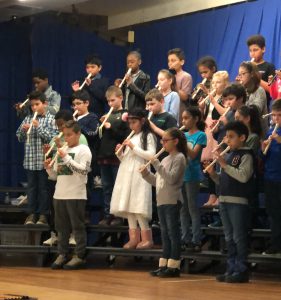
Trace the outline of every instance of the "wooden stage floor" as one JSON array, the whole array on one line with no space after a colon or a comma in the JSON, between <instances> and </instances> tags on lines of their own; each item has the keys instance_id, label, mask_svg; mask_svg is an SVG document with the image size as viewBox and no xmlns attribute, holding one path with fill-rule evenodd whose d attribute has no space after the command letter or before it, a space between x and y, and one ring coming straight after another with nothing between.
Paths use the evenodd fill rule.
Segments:
<instances>
[{"instance_id":1,"label":"wooden stage floor","mask_svg":"<svg viewBox=\"0 0 281 300\"><path fill-rule=\"evenodd\" d=\"M5 293L27 295L36 297L40 300L128 300L136 299L163 300L185 299L192 300L253 300L281 300L281 280L280 276L265 275L264 279L259 276L254 276L249 284L231 284L219 283L215 281L214 276L182 274L181 278L173 279L161 279L151 277L147 271L157 262L145 262L139 263L135 262L131 259L120 259L113 268L108 267L105 263L93 263L90 269L75 271L54 271L49 268L23 267L0 267L0 294Z\"/></svg>"}]
</instances>

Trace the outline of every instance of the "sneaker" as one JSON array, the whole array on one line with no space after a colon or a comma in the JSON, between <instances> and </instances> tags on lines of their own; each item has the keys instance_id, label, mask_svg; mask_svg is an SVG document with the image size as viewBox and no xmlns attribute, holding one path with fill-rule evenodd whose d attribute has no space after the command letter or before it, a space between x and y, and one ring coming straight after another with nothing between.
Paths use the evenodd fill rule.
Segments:
<instances>
[{"instance_id":1,"label":"sneaker","mask_svg":"<svg viewBox=\"0 0 281 300\"><path fill-rule=\"evenodd\" d=\"M62 269L65 264L66 264L68 260L66 255L64 255L60 254L52 264L51 267L53 269Z\"/></svg>"},{"instance_id":2,"label":"sneaker","mask_svg":"<svg viewBox=\"0 0 281 300\"><path fill-rule=\"evenodd\" d=\"M230 283L248 283L249 281L249 272L247 271L243 271L245 272L237 273L233 273L232 275L228 276L225 278L225 282Z\"/></svg>"},{"instance_id":3,"label":"sneaker","mask_svg":"<svg viewBox=\"0 0 281 300\"><path fill-rule=\"evenodd\" d=\"M98 225L103 226L109 226L111 222L113 219L113 217L109 215L110 216L105 216L98 224Z\"/></svg>"},{"instance_id":4,"label":"sneaker","mask_svg":"<svg viewBox=\"0 0 281 300\"><path fill-rule=\"evenodd\" d=\"M176 268L166 268L166 269L159 273L157 276L163 278L180 277L180 269Z\"/></svg>"},{"instance_id":5,"label":"sneaker","mask_svg":"<svg viewBox=\"0 0 281 300\"><path fill-rule=\"evenodd\" d=\"M22 206L27 205L28 202L27 195L23 196L25 195L21 195L21 196L17 198L19 200L17 204L17 206Z\"/></svg>"},{"instance_id":6,"label":"sneaker","mask_svg":"<svg viewBox=\"0 0 281 300\"><path fill-rule=\"evenodd\" d=\"M102 188L102 181L100 176L95 176L94 179L94 188Z\"/></svg>"},{"instance_id":7,"label":"sneaker","mask_svg":"<svg viewBox=\"0 0 281 300\"><path fill-rule=\"evenodd\" d=\"M72 259L67 263L64 266L63 264L63 269L68 270L75 270L85 268L86 264L86 261L85 260L78 257L79 256L74 255Z\"/></svg>"},{"instance_id":8,"label":"sneaker","mask_svg":"<svg viewBox=\"0 0 281 300\"><path fill-rule=\"evenodd\" d=\"M30 214L26 219L24 225L34 225L36 221L35 219L35 215L34 214Z\"/></svg>"},{"instance_id":9,"label":"sneaker","mask_svg":"<svg viewBox=\"0 0 281 300\"><path fill-rule=\"evenodd\" d=\"M221 219L218 219L218 220L208 225L209 228L222 228L223 226Z\"/></svg>"},{"instance_id":10,"label":"sneaker","mask_svg":"<svg viewBox=\"0 0 281 300\"><path fill-rule=\"evenodd\" d=\"M192 242L190 243L188 243L185 248L185 251L188 252L201 252L202 248L201 250L201 246L200 244L196 244Z\"/></svg>"},{"instance_id":11,"label":"sneaker","mask_svg":"<svg viewBox=\"0 0 281 300\"><path fill-rule=\"evenodd\" d=\"M58 239L56 234L55 232L51 232L51 235L49 239L43 242L43 245L48 246L52 246L56 244L57 244Z\"/></svg>"},{"instance_id":12,"label":"sneaker","mask_svg":"<svg viewBox=\"0 0 281 300\"><path fill-rule=\"evenodd\" d=\"M157 277L166 270L166 267L160 267L157 269L149 272L151 276L156 277Z\"/></svg>"},{"instance_id":13,"label":"sneaker","mask_svg":"<svg viewBox=\"0 0 281 300\"><path fill-rule=\"evenodd\" d=\"M112 221L110 222L110 226L117 226L115 227L119 226L122 226L123 224L123 219L119 217L114 217Z\"/></svg>"},{"instance_id":14,"label":"sneaker","mask_svg":"<svg viewBox=\"0 0 281 300\"><path fill-rule=\"evenodd\" d=\"M217 275L216 278L217 281L220 282L226 282L226 278L229 276L231 276L231 274L227 272L226 273Z\"/></svg>"},{"instance_id":15,"label":"sneaker","mask_svg":"<svg viewBox=\"0 0 281 300\"><path fill-rule=\"evenodd\" d=\"M38 220L36 224L39 225L48 225L47 217L44 215L40 215Z\"/></svg>"},{"instance_id":16,"label":"sneaker","mask_svg":"<svg viewBox=\"0 0 281 300\"><path fill-rule=\"evenodd\" d=\"M76 246L76 242L73 234L71 234L69 240L69 245Z\"/></svg>"},{"instance_id":17,"label":"sneaker","mask_svg":"<svg viewBox=\"0 0 281 300\"><path fill-rule=\"evenodd\" d=\"M151 226L152 228L160 230L160 222L158 221L153 221Z\"/></svg>"},{"instance_id":18,"label":"sneaker","mask_svg":"<svg viewBox=\"0 0 281 300\"><path fill-rule=\"evenodd\" d=\"M275 247L272 246L270 247L266 250L263 252L262 251L262 255L268 255L281 254L281 249L279 249Z\"/></svg>"}]
</instances>

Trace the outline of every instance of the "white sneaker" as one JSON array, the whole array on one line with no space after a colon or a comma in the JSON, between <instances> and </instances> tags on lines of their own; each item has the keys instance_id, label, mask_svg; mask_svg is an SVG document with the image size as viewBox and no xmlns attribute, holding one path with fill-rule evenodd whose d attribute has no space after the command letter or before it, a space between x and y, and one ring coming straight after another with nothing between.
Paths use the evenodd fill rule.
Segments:
<instances>
[{"instance_id":1,"label":"white sneaker","mask_svg":"<svg viewBox=\"0 0 281 300\"><path fill-rule=\"evenodd\" d=\"M53 245L57 244L58 239L56 234L55 232L51 232L51 235L49 239L43 242L43 245L49 246L53 246Z\"/></svg>"},{"instance_id":2,"label":"white sneaker","mask_svg":"<svg viewBox=\"0 0 281 300\"><path fill-rule=\"evenodd\" d=\"M69 245L71 245L76 246L76 242L73 234L71 234L69 240Z\"/></svg>"},{"instance_id":3,"label":"white sneaker","mask_svg":"<svg viewBox=\"0 0 281 300\"><path fill-rule=\"evenodd\" d=\"M95 176L94 179L94 188L102 188L102 181L100 176Z\"/></svg>"},{"instance_id":4,"label":"white sneaker","mask_svg":"<svg viewBox=\"0 0 281 300\"><path fill-rule=\"evenodd\" d=\"M26 205L28 202L27 195L23 196L25 195L22 195L16 199L20 200L19 201L17 205L20 206Z\"/></svg>"}]
</instances>

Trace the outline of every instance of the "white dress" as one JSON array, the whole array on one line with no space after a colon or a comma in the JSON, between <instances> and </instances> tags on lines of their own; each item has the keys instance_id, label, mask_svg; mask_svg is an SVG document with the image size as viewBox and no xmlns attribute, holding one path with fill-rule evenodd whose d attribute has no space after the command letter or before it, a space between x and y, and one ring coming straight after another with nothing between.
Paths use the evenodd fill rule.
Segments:
<instances>
[{"instance_id":1,"label":"white dress","mask_svg":"<svg viewBox=\"0 0 281 300\"><path fill-rule=\"evenodd\" d=\"M131 138L131 142L135 145L134 149L132 150L127 146L123 154L118 158L121 160L113 191L111 200L110 213L123 218L127 218L128 213L140 214L147 219L151 219L152 215L152 189L150 184L143 179L138 169L155 154L156 148L156 142L154 137L150 132L147 137L147 150L143 150L141 147L141 140L142 132L137 134L136 134Z\"/></svg>"}]
</instances>

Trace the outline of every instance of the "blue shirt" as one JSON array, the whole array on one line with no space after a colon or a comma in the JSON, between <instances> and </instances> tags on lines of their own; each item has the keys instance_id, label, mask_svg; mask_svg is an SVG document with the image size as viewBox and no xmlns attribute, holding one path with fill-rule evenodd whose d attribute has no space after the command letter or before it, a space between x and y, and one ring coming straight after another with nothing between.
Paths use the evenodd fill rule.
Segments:
<instances>
[{"instance_id":1,"label":"blue shirt","mask_svg":"<svg viewBox=\"0 0 281 300\"><path fill-rule=\"evenodd\" d=\"M197 132L193 134L189 134L189 132L186 132L185 135L188 142L188 147L192 149L197 145L201 145L202 149L199 152L196 158L193 159L189 158L187 166L184 177L184 182L198 181L202 181L203 176L201 168L201 156L203 148L205 147L207 142L207 138L205 133L201 131L197 131Z\"/></svg>"},{"instance_id":2,"label":"blue shirt","mask_svg":"<svg viewBox=\"0 0 281 300\"><path fill-rule=\"evenodd\" d=\"M164 110L174 116L174 117L177 121L178 124L179 122L179 118L180 102L180 98L177 92L171 91L170 93L165 96L164 97Z\"/></svg>"}]
</instances>

